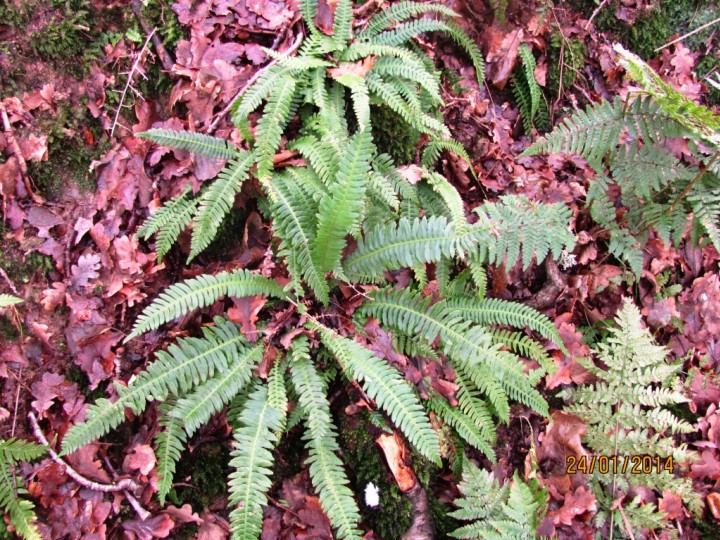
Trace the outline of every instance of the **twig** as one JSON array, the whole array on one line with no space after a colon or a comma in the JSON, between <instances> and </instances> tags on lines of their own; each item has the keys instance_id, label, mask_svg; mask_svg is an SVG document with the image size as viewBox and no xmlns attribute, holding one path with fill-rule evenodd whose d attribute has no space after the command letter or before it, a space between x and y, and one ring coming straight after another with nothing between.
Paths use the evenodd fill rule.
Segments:
<instances>
[{"instance_id":1,"label":"twig","mask_svg":"<svg viewBox=\"0 0 720 540\"><path fill-rule=\"evenodd\" d=\"M2 102L0 102L0 115L2 119L4 129L9 146L12 148L13 153L18 161L21 173L26 189L35 202L39 204L43 203L45 199L34 193L31 184L26 161L23 156L18 143L14 136L7 112L6 108Z\"/></svg>"},{"instance_id":2,"label":"twig","mask_svg":"<svg viewBox=\"0 0 720 540\"><path fill-rule=\"evenodd\" d=\"M621 503L622 499L621 497L613 502L612 507L611 505L611 510L617 509L620 513L627 533L630 539L631 540L635 540L635 537L633 533L632 527L626 514L625 513Z\"/></svg>"},{"instance_id":3,"label":"twig","mask_svg":"<svg viewBox=\"0 0 720 540\"><path fill-rule=\"evenodd\" d=\"M716 23L720 22L720 16L714 20L704 24L692 31L660 47L656 48L653 52L657 52L672 45L681 41L688 37L693 35Z\"/></svg>"},{"instance_id":4,"label":"twig","mask_svg":"<svg viewBox=\"0 0 720 540\"><path fill-rule=\"evenodd\" d=\"M14 284L5 271L1 268L0 269L0 274L14 295L19 296L21 295L18 291L18 290Z\"/></svg>"},{"instance_id":5,"label":"twig","mask_svg":"<svg viewBox=\"0 0 720 540\"><path fill-rule=\"evenodd\" d=\"M206 134L212 134L221 120L224 118L231 109L236 100L242 96L247 90L251 86L257 81L260 76L279 61L278 59L274 59L258 71L248 80L228 103L226 107L217 115L208 128ZM302 31L299 31L293 44L285 51L281 54L287 55L296 52L299 48L302 42L304 35Z\"/></svg>"},{"instance_id":6,"label":"twig","mask_svg":"<svg viewBox=\"0 0 720 540\"><path fill-rule=\"evenodd\" d=\"M146 39L133 64L127 75L127 80L120 99L118 106L111 129L110 136L113 136L115 128L117 125L119 118L128 89L129 89L135 74L139 66L145 51L146 51L152 37L155 33L157 28L154 27Z\"/></svg>"},{"instance_id":7,"label":"twig","mask_svg":"<svg viewBox=\"0 0 720 540\"><path fill-rule=\"evenodd\" d=\"M587 22L584 28L585 30L589 30L588 29L591 24L593 20L599 13L608 1L609 0L603 0L599 6L594 10Z\"/></svg>"},{"instance_id":8,"label":"twig","mask_svg":"<svg viewBox=\"0 0 720 540\"><path fill-rule=\"evenodd\" d=\"M94 490L107 493L112 492L124 491L130 489L136 489L140 486L132 479L124 479L114 484L106 484L93 481L86 478L79 473L66 462L53 450L39 425L34 413L28 412L28 418L33 429L33 433L40 443L48 448L48 453L53 461L65 467L66 474L83 487Z\"/></svg>"},{"instance_id":9,"label":"twig","mask_svg":"<svg viewBox=\"0 0 720 540\"><path fill-rule=\"evenodd\" d=\"M151 33L152 42L163 69L167 72L171 73L175 62L172 56L163 45L162 41L158 35L154 33L155 29L151 31L149 26L142 15L142 11L141 0L133 0L131 7L145 34Z\"/></svg>"},{"instance_id":10,"label":"twig","mask_svg":"<svg viewBox=\"0 0 720 540\"><path fill-rule=\"evenodd\" d=\"M15 433L16 426L17 414L19 403L19 397L21 385L19 384L19 380L22 379L22 365L21 365L18 372L18 382L16 392L14 407L12 424L11 431L11 437L14 437Z\"/></svg>"},{"instance_id":11,"label":"twig","mask_svg":"<svg viewBox=\"0 0 720 540\"><path fill-rule=\"evenodd\" d=\"M136 512L140 519L144 521L150 518L152 514L148 510L144 509L136 497L125 488L124 494L130 504ZM118 477L117 473L107 457L108 456L104 456L103 460L108 468L111 472L114 478Z\"/></svg>"}]
</instances>

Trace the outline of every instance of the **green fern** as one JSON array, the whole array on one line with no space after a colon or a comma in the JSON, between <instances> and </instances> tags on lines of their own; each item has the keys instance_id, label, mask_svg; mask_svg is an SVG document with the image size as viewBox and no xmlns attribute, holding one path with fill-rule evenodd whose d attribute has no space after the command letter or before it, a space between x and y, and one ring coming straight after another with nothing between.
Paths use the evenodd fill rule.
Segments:
<instances>
[{"instance_id":1,"label":"green fern","mask_svg":"<svg viewBox=\"0 0 720 540\"><path fill-rule=\"evenodd\" d=\"M244 152L235 160L229 162L209 188L205 190L198 203L198 208L194 217L195 224L193 229L190 255L187 260L190 261L208 246L215 237L224 217L231 209L237 194L240 190L243 182L248 178L248 171L255 158L253 153Z\"/></svg>"},{"instance_id":2,"label":"green fern","mask_svg":"<svg viewBox=\"0 0 720 540\"><path fill-rule=\"evenodd\" d=\"M126 342L133 338L158 327L192 310L208 306L223 297L228 296L238 297L261 295L280 297L284 296L282 288L273 281L245 270L236 270L232 272L222 272L215 275L202 275L171 286L146 308L138 318L132 332L126 338Z\"/></svg>"},{"instance_id":3,"label":"green fern","mask_svg":"<svg viewBox=\"0 0 720 540\"><path fill-rule=\"evenodd\" d=\"M563 250L573 251L576 239L568 225L572 215L572 210L562 203L546 204L538 204L523 196L502 196L499 203L487 202L473 210L480 216L480 223L490 225L493 231L485 245L480 245L479 257L495 264L505 263L508 267L512 267L522 255L522 269L527 269L534 258L539 265L550 253L554 259L559 258Z\"/></svg>"},{"instance_id":4,"label":"green fern","mask_svg":"<svg viewBox=\"0 0 720 540\"><path fill-rule=\"evenodd\" d=\"M284 413L270 405L267 386L256 386L249 396L240 418L241 426L234 431L234 448L230 465L233 469L229 477L229 504L235 507L230 514L232 538L243 539L259 538L262 529L263 507L267 502L266 493L272 485L271 479L272 467L274 461L273 450L276 440L275 432L282 428Z\"/></svg>"},{"instance_id":5,"label":"green fern","mask_svg":"<svg viewBox=\"0 0 720 540\"><path fill-rule=\"evenodd\" d=\"M535 78L536 62L531 50L526 44L522 44L518 50L522 62L513 78L513 92L518 103L526 134L530 134L534 126L545 128L549 123L549 117L547 108L541 88Z\"/></svg>"},{"instance_id":6,"label":"green fern","mask_svg":"<svg viewBox=\"0 0 720 540\"><path fill-rule=\"evenodd\" d=\"M397 425L419 452L433 462L440 463L440 452L437 438L416 396L397 371L385 362L373 356L371 352L355 342L339 335L330 329L316 323L309 323L310 327L319 331L324 344L331 350L349 377L362 382L366 394L376 402L379 407L385 410L393 422Z\"/></svg>"},{"instance_id":7,"label":"green fern","mask_svg":"<svg viewBox=\"0 0 720 540\"><path fill-rule=\"evenodd\" d=\"M42 538L36 526L36 517L33 511L34 505L30 501L18 498L18 496L27 493L20 480L14 473L15 466L24 461L30 461L40 457L47 451L46 447L30 442L11 438L7 440L0 439L0 508L9 515L10 522L19 536L27 540L41 540Z\"/></svg>"},{"instance_id":8,"label":"green fern","mask_svg":"<svg viewBox=\"0 0 720 540\"><path fill-rule=\"evenodd\" d=\"M170 411L175 404L176 399L170 399L159 407L159 415L158 424L163 428L155 436L158 480L158 497L160 504L164 505L167 496L172 488L173 479L176 468L176 464L180 459L186 444L187 438L183 425L183 420L169 415Z\"/></svg>"},{"instance_id":9,"label":"green fern","mask_svg":"<svg viewBox=\"0 0 720 540\"><path fill-rule=\"evenodd\" d=\"M516 471L511 481L501 487L491 474L479 468L466 458L463 467L463 478L459 488L463 496L454 502L460 507L449 515L458 519L472 522L450 533L452 537L466 539L487 539L530 540L536 538L536 530L542 520L547 502L547 493L540 489L536 479L528 483L522 482Z\"/></svg>"},{"instance_id":10,"label":"green fern","mask_svg":"<svg viewBox=\"0 0 720 540\"><path fill-rule=\"evenodd\" d=\"M160 129L151 129L147 131L137 134L136 137L147 139L160 145L170 147L213 158L233 159L238 157L240 152L231 145L227 140L198 133L183 131Z\"/></svg>"},{"instance_id":11,"label":"green fern","mask_svg":"<svg viewBox=\"0 0 720 540\"><path fill-rule=\"evenodd\" d=\"M695 428L663 407L688 402L677 374L682 369L682 360L671 363L666 362L667 350L653 343L651 333L643 327L639 310L627 299L606 341L598 346L598 358L607 369L600 368L589 360L579 360L598 380L595 384L562 391L561 396L572 403L565 410L580 417L588 425L585 440L593 452L616 456L620 465L627 456L647 455L664 461L671 456L677 464L684 463L694 458L685 443L676 443L669 435L694 432ZM699 496L693 491L690 479L675 476L671 470L653 467L649 474L636 475L619 467L604 474L597 471L592 475L590 484L599 499L607 504L599 510L599 520L609 519L622 529L620 512L608 506L618 499L618 491L626 494L634 486L642 486L660 491L669 490L680 496L696 514L702 512L703 505ZM646 517L657 511L647 508L645 513ZM605 495L609 489L615 490L610 498ZM632 527L642 528L637 521ZM653 508L652 502L645 505Z\"/></svg>"},{"instance_id":12,"label":"green fern","mask_svg":"<svg viewBox=\"0 0 720 540\"><path fill-rule=\"evenodd\" d=\"M153 235L157 234L155 249L159 262L170 251L180 234L191 222L196 212L199 200L189 198L190 190L189 186L183 193L173 198L155 212L137 231L135 237L147 240Z\"/></svg>"},{"instance_id":13,"label":"green fern","mask_svg":"<svg viewBox=\"0 0 720 540\"><path fill-rule=\"evenodd\" d=\"M214 326L203 328L203 338L185 338L170 346L167 352L163 351L156 353L157 358L127 386L116 384L116 388L119 398L114 402L104 399L100 399L88 408L85 421L71 427L63 439L63 454L67 454L104 435L119 425L125 418L125 409L129 408L137 414L141 413L149 400L162 400L169 395L182 395L193 387L212 377L215 373L224 371L233 359L241 355L246 341L237 326L222 318L216 318Z\"/></svg>"}]
</instances>

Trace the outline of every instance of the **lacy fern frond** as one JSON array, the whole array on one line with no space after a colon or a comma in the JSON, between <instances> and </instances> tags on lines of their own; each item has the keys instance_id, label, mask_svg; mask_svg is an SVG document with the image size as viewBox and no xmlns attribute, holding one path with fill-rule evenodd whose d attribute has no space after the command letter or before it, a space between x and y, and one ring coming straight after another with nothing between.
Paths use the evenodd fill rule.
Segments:
<instances>
[{"instance_id":1,"label":"lacy fern frond","mask_svg":"<svg viewBox=\"0 0 720 540\"><path fill-rule=\"evenodd\" d=\"M230 161L219 174L217 179L205 190L200 198L194 218L194 226L192 234L191 250L188 258L188 262L193 259L210 244L215 237L225 215L231 210L235 197L239 193L243 183L248 177L248 171L255 159L254 153L244 152L239 155L237 160Z\"/></svg>"},{"instance_id":2,"label":"lacy fern frond","mask_svg":"<svg viewBox=\"0 0 720 540\"><path fill-rule=\"evenodd\" d=\"M152 129L135 135L137 137L147 139L160 145L178 149L213 158L233 159L238 157L240 152L232 146L230 142L224 139L193 132L161 129Z\"/></svg>"},{"instance_id":3,"label":"lacy fern frond","mask_svg":"<svg viewBox=\"0 0 720 540\"><path fill-rule=\"evenodd\" d=\"M235 507L230 513L230 523L233 538L244 539L255 539L261 536L263 518L263 507L267 502L266 494L272 484L271 478L274 459L273 452L276 440L276 432L283 426L284 413L272 407L268 399L268 388L259 384L250 394L240 419L242 426L234 431L234 443L230 465L234 470L229 475L229 504Z\"/></svg>"},{"instance_id":4,"label":"lacy fern frond","mask_svg":"<svg viewBox=\"0 0 720 540\"><path fill-rule=\"evenodd\" d=\"M473 210L481 217L482 224L491 224L494 234L489 235L490 242L485 246L487 253L479 252L480 258L486 258L490 263L499 264L503 262L511 268L522 254L522 269L528 269L534 257L538 265L550 254L555 259L559 258L562 250L573 251L576 239L569 226L573 211L562 203L546 204L538 204L523 196L506 195L501 197L499 203L487 202Z\"/></svg>"},{"instance_id":5,"label":"lacy fern frond","mask_svg":"<svg viewBox=\"0 0 720 540\"><path fill-rule=\"evenodd\" d=\"M243 269L230 272L223 272L213 275L205 274L168 287L165 291L144 310L138 318L130 335L126 338L125 342L148 331L152 330L192 310L208 306L221 298L228 296L242 297L247 296L264 295L282 298L284 294L282 288L274 281Z\"/></svg>"},{"instance_id":6,"label":"lacy fern frond","mask_svg":"<svg viewBox=\"0 0 720 540\"><path fill-rule=\"evenodd\" d=\"M466 458L463 467L463 480L458 486L464 497L454 500L459 509L449 514L458 519L472 522L450 533L452 537L466 539L487 539L528 540L536 537L536 528L540 525L546 509L547 495L539 486L536 480L529 483L521 481L516 471L510 483L500 486L492 474L480 469Z\"/></svg>"},{"instance_id":7,"label":"lacy fern frond","mask_svg":"<svg viewBox=\"0 0 720 540\"><path fill-rule=\"evenodd\" d=\"M170 346L167 351L159 351L156 355L157 359L135 378L127 387L117 384L118 400L111 402L106 399L100 399L88 408L85 421L70 427L63 440L63 454L67 454L104 435L117 426L125 419L125 408L129 408L139 415L149 400L162 400L169 395L181 395L221 371L225 370L232 360L237 357L244 348L245 338L234 324L222 318L216 318L214 326L204 327L202 338L185 338Z\"/></svg>"},{"instance_id":8,"label":"lacy fern frond","mask_svg":"<svg viewBox=\"0 0 720 540\"><path fill-rule=\"evenodd\" d=\"M42 540L42 536L36 526L36 517L33 510L34 506L32 502L18 497L20 495L27 493L22 484L21 479L13 474L13 468L22 461L29 461L39 458L47 451L46 447L35 443L11 438L7 440L0 439L0 509L8 515L11 523L18 535L27 540Z\"/></svg>"},{"instance_id":9,"label":"lacy fern frond","mask_svg":"<svg viewBox=\"0 0 720 540\"><path fill-rule=\"evenodd\" d=\"M319 331L324 344L335 356L349 378L360 381L367 395L376 402L379 407L383 409L418 451L433 462L440 464L440 452L438 440L417 397L398 371L383 360L377 358L367 349L356 342L341 336L325 326L313 322L309 324L311 328Z\"/></svg>"},{"instance_id":10,"label":"lacy fern frond","mask_svg":"<svg viewBox=\"0 0 720 540\"><path fill-rule=\"evenodd\" d=\"M677 374L682 366L682 361L671 363L666 362L667 350L655 344L649 331L643 327L640 311L627 299L606 341L598 346L598 358L607 369L600 368L588 360L581 362L599 379L595 384L565 390L559 395L572 402L565 410L576 415L587 423L586 443L594 452L617 455L618 464L631 455L647 455L660 461L672 457L680 464L694 459L684 444L679 444L670 437L674 433L687 433L695 430L692 426L661 407L690 401L682 394L682 386ZM661 491L669 490L680 496L694 513L702 512L702 500L693 490L690 478L674 476L673 471L657 467L648 474L634 475L629 471L612 470L604 474L597 471L591 476L599 501L606 490L618 488L626 493L633 486L642 486ZM617 510L608 508L603 508L606 514ZM618 495L615 491L611 499L616 499Z\"/></svg>"}]
</instances>

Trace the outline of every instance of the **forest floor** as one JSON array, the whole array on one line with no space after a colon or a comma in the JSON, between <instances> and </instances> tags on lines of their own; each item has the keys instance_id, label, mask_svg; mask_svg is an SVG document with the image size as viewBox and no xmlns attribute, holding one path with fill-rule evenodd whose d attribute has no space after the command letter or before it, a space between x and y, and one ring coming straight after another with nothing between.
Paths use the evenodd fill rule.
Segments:
<instances>
[{"instance_id":1,"label":"forest floor","mask_svg":"<svg viewBox=\"0 0 720 540\"><path fill-rule=\"evenodd\" d=\"M261 46L284 52L295 40L299 16L292 3L281 0L49 0L45 2L6 0L0 7L0 178L0 292L22 297L23 303L0 312L0 438L34 438L27 414L34 413L47 439L59 438L84 415L86 404L110 395L113 381L128 381L171 336L158 331L124 345L122 341L142 307L177 280L234 266L255 267L264 259L270 227L253 208L226 222L217 241L190 266L184 266L188 237L159 264L151 248L133 235L152 210L190 185L196 190L219 171L219 163L157 146L132 135L154 127L193 130L238 139L225 110L244 84L269 61ZM477 181L461 160L445 159L441 168L463 196L467 209L506 194L522 194L538 202L562 202L572 207L578 240L573 263L490 268L488 296L526 302L552 318L570 354L551 351L559 371L540 382L551 406L551 421L515 405L510 424L499 427L495 476L503 482L534 459L550 501L545 532L563 538L592 538L596 503L584 475L566 475L565 456L580 445L585 426L561 410L560 389L587 381L587 372L574 360L588 356L627 297L634 299L657 340L682 359L690 404L675 411L698 428L678 438L702 457L683 470L707 503L703 517L692 516L672 493L640 492L641 500L655 502L685 538L720 538L720 256L711 246L697 247L686 241L676 250L655 237L645 247L641 280L608 253L606 233L594 224L583 204L592 171L584 160L562 155L516 158L539 134L526 134L510 86L521 43L530 46L538 60L534 75L543 88L552 123L593 102L627 94L628 87L611 47L617 39L645 58L676 89L717 111L720 93L703 80L720 66L718 25L655 52L657 48L719 15L716 3L626 1L601 3L578 0L552 4L509 1L504 17L485 2L452 0L448 5L463 14L460 24L479 45L487 61L485 86L479 87L469 61L451 42L426 37L422 43L443 71L444 121L470 154ZM66 458L85 478L99 482L131 477L142 485L135 498L150 514L138 515L121 492L105 493L80 487L55 460L46 459L21 469L46 538L224 538L228 535L226 479L230 436L224 418L216 418L193 438L180 463L168 506L161 508L153 497L157 478L151 441L158 424L153 411L125 423L101 443L92 443ZM293 441L280 448L288 479L273 487L273 502L265 512L266 538L333 538ZM396 509L390 503L363 516L366 529L392 539ZM449 505L458 494L457 479L448 468L429 480L435 502ZM372 444L352 422L340 430L351 452ZM230 310L237 321L254 328L255 307L237 301ZM372 458L370 468L387 485L393 481L384 463ZM439 538L455 526L434 511ZM402 145L402 136L390 134L386 140Z\"/></svg>"}]
</instances>

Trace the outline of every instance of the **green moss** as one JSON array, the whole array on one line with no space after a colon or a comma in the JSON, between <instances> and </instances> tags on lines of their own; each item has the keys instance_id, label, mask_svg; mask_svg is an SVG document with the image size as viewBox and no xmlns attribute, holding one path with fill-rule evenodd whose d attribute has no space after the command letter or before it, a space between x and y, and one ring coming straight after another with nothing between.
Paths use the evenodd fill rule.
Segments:
<instances>
[{"instance_id":1,"label":"green moss","mask_svg":"<svg viewBox=\"0 0 720 540\"><path fill-rule=\"evenodd\" d=\"M177 466L175 477L175 481L190 484L190 486L177 486L171 490L168 499L174 504L179 506L188 503L196 510L207 508L212 502L226 491L226 483L229 472L228 465L230 458L228 449L221 442L213 442L198 445L193 452L185 451Z\"/></svg>"},{"instance_id":2,"label":"green moss","mask_svg":"<svg viewBox=\"0 0 720 540\"><path fill-rule=\"evenodd\" d=\"M373 138L378 149L392 157L396 164L404 165L413 161L415 156L420 133L407 123L388 107L377 105L371 107L372 130Z\"/></svg>"},{"instance_id":3,"label":"green moss","mask_svg":"<svg viewBox=\"0 0 720 540\"><path fill-rule=\"evenodd\" d=\"M561 52L562 54L562 83L564 90L571 88L585 64L586 47L582 41L577 39L565 39L563 47L563 37L559 32L555 32L551 37L550 44L548 51L548 63L547 86L552 95L556 95L559 90L561 67Z\"/></svg>"},{"instance_id":4,"label":"green moss","mask_svg":"<svg viewBox=\"0 0 720 540\"><path fill-rule=\"evenodd\" d=\"M412 508L410 502L399 489L396 483L389 473L383 457L371 434L373 428L365 416L345 417L339 424L340 443L344 453L344 461L352 473L351 480L353 491L357 494L363 519L375 532L381 538L387 540L400 538L412 523ZM365 487L371 482L380 489L380 504L376 509L369 508L363 504Z\"/></svg>"},{"instance_id":5,"label":"green moss","mask_svg":"<svg viewBox=\"0 0 720 540\"><path fill-rule=\"evenodd\" d=\"M91 161L98 158L112 145L104 134L98 121L90 116L85 107L75 106L67 100L59 103L56 113L53 115L47 112L38 118L38 128L48 136L48 160L43 162L28 162L30 175L41 194L50 200L58 200L62 195L64 187L70 182L75 183L83 192L95 189L94 176L88 171ZM98 143L88 145L83 138L84 133Z\"/></svg>"},{"instance_id":6,"label":"green moss","mask_svg":"<svg viewBox=\"0 0 720 540\"><path fill-rule=\"evenodd\" d=\"M7 273L9 278L17 284L23 283L28 283L33 275L39 271L44 275L55 268L52 257L35 252L29 254L23 258L19 250L10 247L9 242L4 241L0 241L0 267Z\"/></svg>"},{"instance_id":7,"label":"green moss","mask_svg":"<svg viewBox=\"0 0 720 540\"><path fill-rule=\"evenodd\" d=\"M207 248L203 251L202 255L203 259L211 260L224 259L233 254L243 242L246 213L241 210L235 210L226 214L219 228L216 236Z\"/></svg>"},{"instance_id":8,"label":"green moss","mask_svg":"<svg viewBox=\"0 0 720 540\"><path fill-rule=\"evenodd\" d=\"M90 389L89 379L79 366L74 364L70 365L65 374L66 380L73 383L77 384L79 390L86 398L86 402L93 403L99 399L105 397L105 391L107 386L107 382L99 384L97 388L93 390Z\"/></svg>"},{"instance_id":9,"label":"green moss","mask_svg":"<svg viewBox=\"0 0 720 540\"><path fill-rule=\"evenodd\" d=\"M18 329L8 315L0 315L0 338L7 341L12 341L16 339L20 336Z\"/></svg>"}]
</instances>

